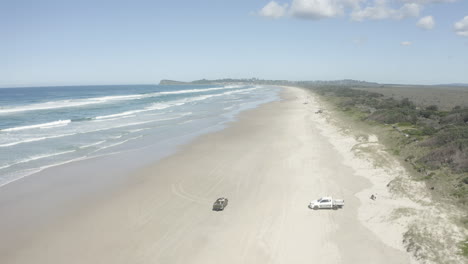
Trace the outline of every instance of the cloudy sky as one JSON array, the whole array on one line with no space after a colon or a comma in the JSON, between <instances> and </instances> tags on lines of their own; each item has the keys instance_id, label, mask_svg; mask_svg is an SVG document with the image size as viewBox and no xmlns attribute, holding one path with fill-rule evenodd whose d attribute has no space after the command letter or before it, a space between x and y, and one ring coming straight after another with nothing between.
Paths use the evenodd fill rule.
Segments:
<instances>
[{"instance_id":1,"label":"cloudy sky","mask_svg":"<svg viewBox=\"0 0 468 264\"><path fill-rule=\"evenodd\" d=\"M390 83L404 83L427 84L468 82L468 1L464 0L209 0L176 0L172 1L144 0L125 1L89 0L72 1L62 0L1 0L0 5L0 87L20 86L95 84L130 84L157 83L161 79L191 80L205 78L209 79L230 77L234 78L255 77L267 79L310 80L354 79Z\"/></svg>"}]
</instances>

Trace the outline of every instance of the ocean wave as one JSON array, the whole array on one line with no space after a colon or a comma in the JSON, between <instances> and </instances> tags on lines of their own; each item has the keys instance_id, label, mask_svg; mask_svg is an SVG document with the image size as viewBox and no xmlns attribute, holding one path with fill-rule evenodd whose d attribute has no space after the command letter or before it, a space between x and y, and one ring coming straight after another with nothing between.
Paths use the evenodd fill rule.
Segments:
<instances>
[{"instance_id":1,"label":"ocean wave","mask_svg":"<svg viewBox=\"0 0 468 264\"><path fill-rule=\"evenodd\" d=\"M71 134L66 134L51 136L47 136L35 138L31 138L25 139L18 141L12 142L10 143L0 144L0 147L8 147L20 144L33 142L40 141L48 139L58 138L62 137L71 136L76 134L78 133L69 133Z\"/></svg>"},{"instance_id":2,"label":"ocean wave","mask_svg":"<svg viewBox=\"0 0 468 264\"><path fill-rule=\"evenodd\" d=\"M46 123L32 125L26 126L22 126L4 129L0 130L0 132L7 132L24 130L31 129L44 129L48 128L59 127L68 125L71 121L72 120L57 120L59 121L55 121Z\"/></svg>"},{"instance_id":3,"label":"ocean wave","mask_svg":"<svg viewBox=\"0 0 468 264\"><path fill-rule=\"evenodd\" d=\"M89 157L79 157L74 159L68 160L61 162L48 165L37 168L33 168L17 172L14 173L17 174L13 176L13 178L8 179L10 178L4 179L5 178L0 178L0 187L2 187L8 184L21 179L32 175L40 172L44 170L49 168L58 166L77 161L86 159Z\"/></svg>"},{"instance_id":4,"label":"ocean wave","mask_svg":"<svg viewBox=\"0 0 468 264\"><path fill-rule=\"evenodd\" d=\"M142 94L123 95L109 96L97 97L82 99L74 99L54 101L25 105L16 106L5 108L0 108L0 114L8 114L31 111L46 110L65 108L76 107L80 107L95 104L101 104L110 103L118 101L135 100L173 94L185 94L206 92L218 90L238 88L242 88L244 86L223 86L223 87L200 89L183 90L169 91L157 92Z\"/></svg>"},{"instance_id":5,"label":"ocean wave","mask_svg":"<svg viewBox=\"0 0 468 264\"><path fill-rule=\"evenodd\" d=\"M136 137L130 138L129 138L125 140L108 145L103 147L99 148L92 152L90 153L94 153L105 149L111 148L116 146L121 145L127 142L138 139L144 136L141 135Z\"/></svg>"},{"instance_id":6,"label":"ocean wave","mask_svg":"<svg viewBox=\"0 0 468 264\"><path fill-rule=\"evenodd\" d=\"M253 88L241 89L243 90L230 91L223 93L223 95L240 94L245 94L250 92L251 91L258 89L259 88L254 87Z\"/></svg>"},{"instance_id":7,"label":"ocean wave","mask_svg":"<svg viewBox=\"0 0 468 264\"><path fill-rule=\"evenodd\" d=\"M10 167L12 165L3 165L5 166L1 166L0 169L0 170L3 169Z\"/></svg>"},{"instance_id":8,"label":"ocean wave","mask_svg":"<svg viewBox=\"0 0 468 264\"><path fill-rule=\"evenodd\" d=\"M134 114L147 111L149 110L143 109L140 110L136 110L128 111L120 113L107 115L102 116L98 116L93 119L99 120L102 119L112 119L121 117L134 115Z\"/></svg>"},{"instance_id":9,"label":"ocean wave","mask_svg":"<svg viewBox=\"0 0 468 264\"><path fill-rule=\"evenodd\" d=\"M182 100L177 100L179 101L175 101L163 103L156 103L146 109L149 111L154 110L162 110L171 107L176 106L180 106L185 104L186 103Z\"/></svg>"},{"instance_id":10,"label":"ocean wave","mask_svg":"<svg viewBox=\"0 0 468 264\"><path fill-rule=\"evenodd\" d=\"M190 102L203 100L211 97L223 95L224 94L216 94L212 95L207 95L190 98L186 98L177 100L170 101L158 103L155 103L148 107L141 109L129 111L127 111L120 113L102 116L98 116L92 119L98 120L107 119L111 119L115 120L117 118L122 118L126 117L131 116L138 113L147 112L157 110L162 110L170 107L179 106L183 105Z\"/></svg>"},{"instance_id":11,"label":"ocean wave","mask_svg":"<svg viewBox=\"0 0 468 264\"><path fill-rule=\"evenodd\" d=\"M26 105L0 109L0 114L8 114L22 112L30 111L47 110L65 108L86 106L88 105L97 104L110 103L116 101L132 100L141 99L145 98L150 97L160 96L160 93L152 93L148 94L137 94L133 95L111 96L97 97L93 98L81 99L75 99L55 101Z\"/></svg>"},{"instance_id":12,"label":"ocean wave","mask_svg":"<svg viewBox=\"0 0 468 264\"><path fill-rule=\"evenodd\" d=\"M29 157L25 159L20 160L13 163L2 166L0 169L3 169L20 164L27 163L29 162L38 160L52 157L66 154L70 153L75 152L75 150L71 150L69 151L65 151L61 152L51 153L39 155Z\"/></svg>"},{"instance_id":13,"label":"ocean wave","mask_svg":"<svg viewBox=\"0 0 468 264\"><path fill-rule=\"evenodd\" d=\"M69 120L60 120L46 123L23 126L1 129L0 132L12 132L33 129L44 129L60 127L65 126L72 122L97 121L106 121L117 120L123 118L127 118L135 116L135 114L151 111L160 110L176 106L180 106L188 103L205 100L209 98L240 93L247 93L258 88L248 88L244 89L215 94L204 95L176 100L159 103L155 103L148 107L142 109L127 111L120 113L113 114L94 117L89 117L77 119ZM210 89L205 89L183 90L183 92L192 92L196 90L224 89L226 88L208 88Z\"/></svg>"},{"instance_id":14,"label":"ocean wave","mask_svg":"<svg viewBox=\"0 0 468 264\"><path fill-rule=\"evenodd\" d=\"M227 89L231 89L238 88L247 87L244 85L225 85L224 88Z\"/></svg>"},{"instance_id":15,"label":"ocean wave","mask_svg":"<svg viewBox=\"0 0 468 264\"><path fill-rule=\"evenodd\" d=\"M107 141L100 141L98 142L97 142L81 146L78 148L82 149L94 146L99 145Z\"/></svg>"},{"instance_id":16,"label":"ocean wave","mask_svg":"<svg viewBox=\"0 0 468 264\"><path fill-rule=\"evenodd\" d=\"M147 130L151 129L149 128L143 128L139 129L129 130L129 133L135 133Z\"/></svg>"},{"instance_id":17,"label":"ocean wave","mask_svg":"<svg viewBox=\"0 0 468 264\"><path fill-rule=\"evenodd\" d=\"M8 143L0 144L0 147L9 147L14 146L20 144L35 142L50 139L58 138L75 135L80 134L84 134L103 131L130 126L142 125L144 124L174 119L181 117L176 117L174 118L169 118L153 120L140 122L136 122L125 124L109 127L104 128L85 131L74 133L64 134L52 136L48 136L33 138L28 138L21 140L13 142Z\"/></svg>"},{"instance_id":18,"label":"ocean wave","mask_svg":"<svg viewBox=\"0 0 468 264\"><path fill-rule=\"evenodd\" d=\"M165 109L171 107L180 106L189 103L206 100L210 98L241 93L247 93L258 88L255 87L253 88L249 88L224 92L222 93L210 94L176 100L161 103L157 103L142 109L135 110L119 113L94 117L96 118L83 118L76 121L109 121L116 120L133 116L136 114L146 112ZM130 123L87 131L80 131L76 133L51 136L45 136L34 138L27 138L13 142L0 144L0 147L8 147L20 144L34 142L49 139L68 136L78 134L83 134L113 129L162 121L180 118L181 116L167 118L138 122ZM0 132L6 132L21 131L31 129L44 129L56 127L65 126L72 122L72 120L60 120L58 121L39 124L9 128L0 130Z\"/></svg>"},{"instance_id":19,"label":"ocean wave","mask_svg":"<svg viewBox=\"0 0 468 264\"><path fill-rule=\"evenodd\" d=\"M236 87L232 86L234 87L222 86L224 87L215 88L197 89L185 90L171 91L161 92L160 94L166 95L175 94L180 94L197 93L208 92L213 91L231 89L236 88L240 88L243 86Z\"/></svg>"},{"instance_id":20,"label":"ocean wave","mask_svg":"<svg viewBox=\"0 0 468 264\"><path fill-rule=\"evenodd\" d=\"M181 99L172 101L170 101L163 103L156 103L151 106L146 108L148 110L160 110L175 106L180 106L189 103L193 102L202 101L210 98L234 94L244 92L246 93L257 88L247 88L249 89L245 89L232 91L216 94L202 95L194 97Z\"/></svg>"}]
</instances>

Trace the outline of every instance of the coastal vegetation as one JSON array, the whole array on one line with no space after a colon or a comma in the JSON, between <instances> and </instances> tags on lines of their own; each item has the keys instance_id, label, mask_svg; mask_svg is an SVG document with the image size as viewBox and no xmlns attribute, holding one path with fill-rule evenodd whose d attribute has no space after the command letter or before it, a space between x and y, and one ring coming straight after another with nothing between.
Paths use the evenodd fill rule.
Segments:
<instances>
[{"instance_id":1,"label":"coastal vegetation","mask_svg":"<svg viewBox=\"0 0 468 264\"><path fill-rule=\"evenodd\" d=\"M454 105L451 110L441 110L438 105L420 106L407 98L397 99L374 92L341 86L306 86L333 102L340 110L347 113L360 121L382 126L388 130L386 143L391 145L392 152L411 166L414 170L416 179L426 182L427 187L438 197L454 200L461 207L468 209L468 106Z\"/></svg>"},{"instance_id":2,"label":"coastal vegetation","mask_svg":"<svg viewBox=\"0 0 468 264\"><path fill-rule=\"evenodd\" d=\"M466 230L468 227L466 216L468 209L468 90L460 90L458 94L460 105L449 104L447 98L440 98L439 102L443 102L447 104L433 104L427 105L427 100L411 100L405 97L398 96L395 90L392 95L385 95L378 92L380 87L367 87L348 85L318 85L302 84L301 86L312 90L358 126L362 125L371 129L373 133L377 134L388 150L400 160L411 173L413 180L423 182L434 201L442 206L446 205L460 207L463 216L453 214L454 222ZM405 232L403 242L408 250L418 259L431 259L437 263L441 262L437 252L444 249L445 245L431 232L416 225L410 228ZM458 244L458 253L468 259L468 237ZM412 93L419 92L423 98L428 96L425 89L420 89Z\"/></svg>"}]
</instances>

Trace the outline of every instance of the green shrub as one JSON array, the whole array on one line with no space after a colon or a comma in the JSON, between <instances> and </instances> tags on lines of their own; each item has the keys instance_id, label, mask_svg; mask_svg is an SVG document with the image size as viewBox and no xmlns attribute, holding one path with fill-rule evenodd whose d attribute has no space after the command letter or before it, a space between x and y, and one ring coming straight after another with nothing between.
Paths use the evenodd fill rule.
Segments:
<instances>
[{"instance_id":1,"label":"green shrub","mask_svg":"<svg viewBox=\"0 0 468 264\"><path fill-rule=\"evenodd\" d=\"M464 240L466 241L461 242L460 249L461 247L461 254L466 257L468 257L468 239Z\"/></svg>"},{"instance_id":2,"label":"green shrub","mask_svg":"<svg viewBox=\"0 0 468 264\"><path fill-rule=\"evenodd\" d=\"M403 122L396 124L401 127L406 126L412 126L412 123L408 122Z\"/></svg>"},{"instance_id":3,"label":"green shrub","mask_svg":"<svg viewBox=\"0 0 468 264\"><path fill-rule=\"evenodd\" d=\"M438 131L435 128L431 127L424 127L422 130L422 135L429 136L434 134Z\"/></svg>"},{"instance_id":4,"label":"green shrub","mask_svg":"<svg viewBox=\"0 0 468 264\"><path fill-rule=\"evenodd\" d=\"M431 116L432 114L433 116L434 112L429 110L421 110L419 113L419 115L425 118L430 118Z\"/></svg>"},{"instance_id":5,"label":"green shrub","mask_svg":"<svg viewBox=\"0 0 468 264\"><path fill-rule=\"evenodd\" d=\"M463 179L462 178L462 182L465 184L468 184L468 176Z\"/></svg>"},{"instance_id":6,"label":"green shrub","mask_svg":"<svg viewBox=\"0 0 468 264\"><path fill-rule=\"evenodd\" d=\"M431 105L425 108L425 109L429 111L434 111L432 112L438 111L438 106L436 105Z\"/></svg>"},{"instance_id":7,"label":"green shrub","mask_svg":"<svg viewBox=\"0 0 468 264\"><path fill-rule=\"evenodd\" d=\"M400 101L399 106L403 108L415 109L416 107L414 103L407 98L405 98Z\"/></svg>"},{"instance_id":8,"label":"green shrub","mask_svg":"<svg viewBox=\"0 0 468 264\"><path fill-rule=\"evenodd\" d=\"M397 108L393 109L377 110L368 117L368 119L383 123L389 124L400 123L408 123L413 124L416 122L417 118L415 111L410 109L399 109Z\"/></svg>"},{"instance_id":9,"label":"green shrub","mask_svg":"<svg viewBox=\"0 0 468 264\"><path fill-rule=\"evenodd\" d=\"M431 146L429 145L434 145L439 146L444 145L448 143L456 141L460 139L468 139L468 126L450 126L452 127L447 127L439 131L429 140L428 140L426 145Z\"/></svg>"},{"instance_id":10,"label":"green shrub","mask_svg":"<svg viewBox=\"0 0 468 264\"><path fill-rule=\"evenodd\" d=\"M403 130L404 133L412 136L423 136L424 134L422 130L414 129L407 129Z\"/></svg>"}]
</instances>

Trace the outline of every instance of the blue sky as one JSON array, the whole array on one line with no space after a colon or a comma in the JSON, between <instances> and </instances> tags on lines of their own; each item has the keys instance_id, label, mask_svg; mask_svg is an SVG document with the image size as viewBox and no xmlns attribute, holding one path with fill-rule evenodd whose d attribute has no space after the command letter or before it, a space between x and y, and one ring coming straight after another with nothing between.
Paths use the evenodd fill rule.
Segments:
<instances>
[{"instance_id":1,"label":"blue sky","mask_svg":"<svg viewBox=\"0 0 468 264\"><path fill-rule=\"evenodd\" d=\"M102 1L0 0L0 87L21 86L109 84L155 84L161 79L184 80L226 78L251 78L301 80L329 80L345 78L390 83L405 83L426 84L468 82L468 0L282 0L274 1L252 0L118 1Z\"/></svg>"}]
</instances>

